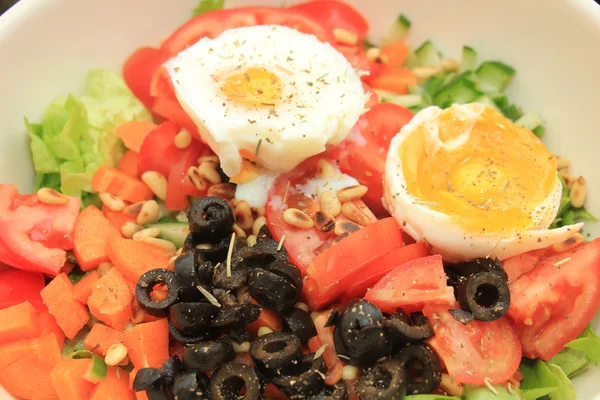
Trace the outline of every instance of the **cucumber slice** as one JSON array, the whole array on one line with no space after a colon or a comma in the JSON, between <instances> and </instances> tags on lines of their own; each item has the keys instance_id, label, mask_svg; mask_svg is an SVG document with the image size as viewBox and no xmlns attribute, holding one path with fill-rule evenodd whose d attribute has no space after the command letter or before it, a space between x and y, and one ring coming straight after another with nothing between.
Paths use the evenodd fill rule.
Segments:
<instances>
[{"instance_id":1,"label":"cucumber slice","mask_svg":"<svg viewBox=\"0 0 600 400\"><path fill-rule=\"evenodd\" d=\"M380 45L383 47L388 46L392 44L397 41L402 40L407 36L411 26L411 22L403 13L397 17L396 21L392 24L380 41Z\"/></svg>"},{"instance_id":2,"label":"cucumber slice","mask_svg":"<svg viewBox=\"0 0 600 400\"><path fill-rule=\"evenodd\" d=\"M433 100L434 104L442 108L450 107L453 104L461 104L470 103L484 94L477 90L476 84L465 76L461 74L451 82L443 87L435 96Z\"/></svg>"},{"instance_id":3,"label":"cucumber slice","mask_svg":"<svg viewBox=\"0 0 600 400\"><path fill-rule=\"evenodd\" d=\"M379 97L381 102L386 103L393 103L401 106L406 108L416 106L422 103L422 96L419 94L415 94L399 95L395 93L383 90L373 90Z\"/></svg>"},{"instance_id":4,"label":"cucumber slice","mask_svg":"<svg viewBox=\"0 0 600 400\"><path fill-rule=\"evenodd\" d=\"M478 79L479 89L480 90L486 93L495 93L502 92L508 85L511 81L515 73L515 69L501 62L495 61L486 61L479 66L475 72Z\"/></svg>"},{"instance_id":5,"label":"cucumber slice","mask_svg":"<svg viewBox=\"0 0 600 400\"><path fill-rule=\"evenodd\" d=\"M477 56L477 52L472 48L468 46L463 46L461 64L460 70L463 71L474 70L476 66Z\"/></svg>"},{"instance_id":6,"label":"cucumber slice","mask_svg":"<svg viewBox=\"0 0 600 400\"><path fill-rule=\"evenodd\" d=\"M95 355L91 355L91 362L89 368L83 376L84 379L92 383L97 384L102 380L106 379L107 373L107 366L105 362L99 357Z\"/></svg>"},{"instance_id":7,"label":"cucumber slice","mask_svg":"<svg viewBox=\"0 0 600 400\"><path fill-rule=\"evenodd\" d=\"M182 222L167 222L163 223L159 223L149 224L145 226L148 228L159 228L161 232L160 233L159 237L163 239L167 240L173 243L178 248L184 247L183 246L186 238L189 233L189 224Z\"/></svg>"},{"instance_id":8,"label":"cucumber slice","mask_svg":"<svg viewBox=\"0 0 600 400\"><path fill-rule=\"evenodd\" d=\"M544 135L545 131L545 130L544 126L540 125L531 130L536 136L540 138Z\"/></svg>"},{"instance_id":9,"label":"cucumber slice","mask_svg":"<svg viewBox=\"0 0 600 400\"><path fill-rule=\"evenodd\" d=\"M490 97L486 95L482 95L473 101L473 102L483 104L492 108L497 111L501 113L501 111Z\"/></svg>"},{"instance_id":10,"label":"cucumber slice","mask_svg":"<svg viewBox=\"0 0 600 400\"><path fill-rule=\"evenodd\" d=\"M520 117L519 119L515 121L515 124L525 127L527 129L532 130L539 126L541 126L543 122L541 118L538 114L533 112L529 112Z\"/></svg>"},{"instance_id":11,"label":"cucumber slice","mask_svg":"<svg viewBox=\"0 0 600 400\"><path fill-rule=\"evenodd\" d=\"M416 61L418 66L439 66L442 60L441 53L438 51L430 40L428 40L415 50Z\"/></svg>"},{"instance_id":12,"label":"cucumber slice","mask_svg":"<svg viewBox=\"0 0 600 400\"><path fill-rule=\"evenodd\" d=\"M492 95L491 98L499 109L501 110L510 105L507 95L502 95L498 94L496 95Z\"/></svg>"},{"instance_id":13,"label":"cucumber slice","mask_svg":"<svg viewBox=\"0 0 600 400\"><path fill-rule=\"evenodd\" d=\"M501 108L502 111L505 116L513 121L515 121L519 119L522 115L522 113L520 109L514 104L509 104L506 106Z\"/></svg>"}]
</instances>

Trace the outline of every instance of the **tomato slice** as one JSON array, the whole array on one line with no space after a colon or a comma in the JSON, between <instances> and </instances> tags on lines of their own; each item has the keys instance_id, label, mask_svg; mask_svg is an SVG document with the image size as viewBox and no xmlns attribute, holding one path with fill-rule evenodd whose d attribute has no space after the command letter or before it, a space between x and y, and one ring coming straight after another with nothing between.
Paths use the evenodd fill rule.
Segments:
<instances>
[{"instance_id":1,"label":"tomato slice","mask_svg":"<svg viewBox=\"0 0 600 400\"><path fill-rule=\"evenodd\" d=\"M314 0L291 6L289 10L301 12L312 17L323 25L327 27L333 32L333 29L338 28L353 32L358 38L360 44L369 30L369 26L367 20L354 8L348 4L342 1L332 0Z\"/></svg>"},{"instance_id":2,"label":"tomato slice","mask_svg":"<svg viewBox=\"0 0 600 400\"><path fill-rule=\"evenodd\" d=\"M363 77L364 81L374 88L379 89L386 90L401 94L404 94L408 92L408 85L414 85L417 83L417 79L413 71L407 68L386 67L375 71L371 71L370 75Z\"/></svg>"},{"instance_id":3,"label":"tomato slice","mask_svg":"<svg viewBox=\"0 0 600 400\"><path fill-rule=\"evenodd\" d=\"M0 271L0 310L27 301L31 303L38 311L45 309L39 292L45 287L45 281L42 273L25 271L10 268Z\"/></svg>"},{"instance_id":4,"label":"tomato slice","mask_svg":"<svg viewBox=\"0 0 600 400\"><path fill-rule=\"evenodd\" d=\"M192 133L196 133L197 129L195 124L188 114L184 110L179 103L177 99L165 96L155 97L151 109L153 113L167 121L175 122L177 125L186 129Z\"/></svg>"},{"instance_id":5,"label":"tomato slice","mask_svg":"<svg viewBox=\"0 0 600 400\"><path fill-rule=\"evenodd\" d=\"M168 121L161 124L147 135L140 149L139 170L140 175L147 171L156 171L168 178L172 162L175 158L178 150L174 144L174 139L179 131L178 124Z\"/></svg>"},{"instance_id":6,"label":"tomato slice","mask_svg":"<svg viewBox=\"0 0 600 400\"><path fill-rule=\"evenodd\" d=\"M135 96L143 102L146 107L151 108L153 104L153 98L151 94L151 83L157 70L165 62L171 57L171 53L160 49L149 47L141 47L129 56L123 66L123 77L128 86Z\"/></svg>"},{"instance_id":7,"label":"tomato slice","mask_svg":"<svg viewBox=\"0 0 600 400\"><path fill-rule=\"evenodd\" d=\"M490 322L472 321L466 326L454 318L448 311L448 306L428 304L424 307L423 312L433 326L436 335L427 342L432 346L444 363L450 376L457 382L467 384L484 385L486 381L492 384L501 383L510 379L518 369L521 359L521 344L508 319L504 317Z\"/></svg>"},{"instance_id":8,"label":"tomato slice","mask_svg":"<svg viewBox=\"0 0 600 400\"><path fill-rule=\"evenodd\" d=\"M549 249L540 255L533 265L533 269L526 273L510 284L511 302L508 313L521 340L525 357L538 358L548 360L562 350L567 343L577 338L594 315L600 304L600 238L589 243L585 243L571 250L559 253Z\"/></svg>"},{"instance_id":9,"label":"tomato slice","mask_svg":"<svg viewBox=\"0 0 600 400\"><path fill-rule=\"evenodd\" d=\"M308 343L311 352L315 352L320 349L323 345L326 345L322 356L328 368L327 376L325 380L327 384L332 385L336 384L342 378L343 363L336 353L333 335L334 329L332 326L328 327L325 326L328 320L331 310L311 314L318 335L310 339Z\"/></svg>"},{"instance_id":10,"label":"tomato slice","mask_svg":"<svg viewBox=\"0 0 600 400\"><path fill-rule=\"evenodd\" d=\"M386 275L369 290L364 297L379 307L381 311L391 314L401 307L407 313L421 311L426 304L440 304L450 306L456 306L453 287L448 287L441 256L437 255L432 256L419 258L402 263L401 258L397 262L402 264L391 271ZM401 249L407 249L413 246L417 246L422 243L417 243Z\"/></svg>"},{"instance_id":11,"label":"tomato slice","mask_svg":"<svg viewBox=\"0 0 600 400\"><path fill-rule=\"evenodd\" d=\"M383 183L387 151L392 138L412 119L413 115L408 109L391 103L381 103L375 105L364 115L360 119L346 139L335 151L339 161L339 167L343 172L353 176L362 184L370 188L363 198L368 207L379 217L389 215L382 204L383 192Z\"/></svg>"}]
</instances>

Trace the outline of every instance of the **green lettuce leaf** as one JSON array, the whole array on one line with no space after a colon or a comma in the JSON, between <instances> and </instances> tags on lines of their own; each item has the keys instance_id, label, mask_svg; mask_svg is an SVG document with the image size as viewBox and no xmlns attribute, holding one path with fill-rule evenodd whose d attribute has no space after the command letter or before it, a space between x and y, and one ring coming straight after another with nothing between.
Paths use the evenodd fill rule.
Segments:
<instances>
[{"instance_id":1,"label":"green lettuce leaf","mask_svg":"<svg viewBox=\"0 0 600 400\"><path fill-rule=\"evenodd\" d=\"M568 343L565 347L583 352L586 356L590 363L596 366L600 363L600 338L596 336L589 325L588 325L584 331L580 334L578 338Z\"/></svg>"},{"instance_id":2,"label":"green lettuce leaf","mask_svg":"<svg viewBox=\"0 0 600 400\"><path fill-rule=\"evenodd\" d=\"M565 348L548 362L559 367L560 367L567 376L573 377L586 371L589 366L589 361L584 351L582 351L569 348Z\"/></svg>"},{"instance_id":3,"label":"green lettuce leaf","mask_svg":"<svg viewBox=\"0 0 600 400\"><path fill-rule=\"evenodd\" d=\"M196 16L205 13L221 9L224 7L224 0L200 0L198 5L193 11L193 16Z\"/></svg>"},{"instance_id":4,"label":"green lettuce leaf","mask_svg":"<svg viewBox=\"0 0 600 400\"><path fill-rule=\"evenodd\" d=\"M421 394L419 395L408 395L404 397L404 400L461 400L461 398L453 396L446 396L434 394Z\"/></svg>"},{"instance_id":5,"label":"green lettuce leaf","mask_svg":"<svg viewBox=\"0 0 600 400\"><path fill-rule=\"evenodd\" d=\"M465 400L522 400L518 389L513 389L510 391L505 387L501 385L492 385L497 394L493 392L486 386L465 385Z\"/></svg>"},{"instance_id":6,"label":"green lettuce leaf","mask_svg":"<svg viewBox=\"0 0 600 400\"><path fill-rule=\"evenodd\" d=\"M576 398L576 394L573 387L572 383L570 380L560 367L552 364L546 364L555 377L559 385L558 389L555 390L549 393L548 396L551 400L571 400Z\"/></svg>"},{"instance_id":7,"label":"green lettuce leaf","mask_svg":"<svg viewBox=\"0 0 600 400\"><path fill-rule=\"evenodd\" d=\"M524 360L519 368L524 377L520 387L522 396L526 400L535 400L551 393L558 389L560 385L559 381L549 368L546 363L541 360Z\"/></svg>"}]
</instances>

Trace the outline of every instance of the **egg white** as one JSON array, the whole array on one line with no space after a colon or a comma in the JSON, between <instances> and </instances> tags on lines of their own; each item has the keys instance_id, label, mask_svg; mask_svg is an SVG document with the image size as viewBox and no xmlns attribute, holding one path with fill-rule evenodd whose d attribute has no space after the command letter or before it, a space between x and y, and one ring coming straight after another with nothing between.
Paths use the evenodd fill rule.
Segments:
<instances>
[{"instance_id":1,"label":"egg white","mask_svg":"<svg viewBox=\"0 0 600 400\"><path fill-rule=\"evenodd\" d=\"M456 217L432 209L408 192L403 170L403 165L399 155L400 146L420 126L425 127L430 141L438 145L448 148L459 147L467 141L470 129L465 130L464 134L449 142L443 143L437 139L438 129L436 119L442 111L439 107L432 106L420 111L392 140L387 156L384 183L384 205L404 230L416 240L426 240L432 247L432 251L442 255L445 260L452 262L465 261L485 257L497 258L501 260L532 250L544 248L563 241L575 234L583 224L577 224L554 229L546 229L555 217L560 204L562 187L558 175L551 192L537 209L545 212L534 212L533 224L539 229L508 232L469 232L457 222ZM480 104L454 105L453 108L463 119L475 122L480 116L486 106Z\"/></svg>"}]
</instances>

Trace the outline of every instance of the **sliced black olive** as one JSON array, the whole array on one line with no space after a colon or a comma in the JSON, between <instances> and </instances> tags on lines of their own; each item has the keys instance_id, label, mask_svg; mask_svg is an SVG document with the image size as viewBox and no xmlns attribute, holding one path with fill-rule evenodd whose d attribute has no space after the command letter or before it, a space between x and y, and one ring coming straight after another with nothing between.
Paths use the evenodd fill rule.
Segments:
<instances>
[{"instance_id":1,"label":"sliced black olive","mask_svg":"<svg viewBox=\"0 0 600 400\"><path fill-rule=\"evenodd\" d=\"M138 281L136 287L136 296L142 310L148 314L159 317L163 317L168 315L169 307L175 303L178 299L179 293L179 286L175 274L168 270L160 268L148 271L141 276ZM155 285L164 284L167 288L168 292L166 297L160 301L153 300L150 295Z\"/></svg>"},{"instance_id":2,"label":"sliced black olive","mask_svg":"<svg viewBox=\"0 0 600 400\"><path fill-rule=\"evenodd\" d=\"M243 248L235 252L232 258L236 263L241 259L252 268L263 267L276 261L287 263L289 262L289 257L287 251L282 246L279 250L279 242L271 239L264 239L254 245L254 246Z\"/></svg>"},{"instance_id":3,"label":"sliced black olive","mask_svg":"<svg viewBox=\"0 0 600 400\"><path fill-rule=\"evenodd\" d=\"M460 271L461 275L468 276L481 272L488 272L496 274L503 278L506 281L508 281L508 276L498 259L484 258L480 258L471 261L460 263L453 266Z\"/></svg>"},{"instance_id":4,"label":"sliced black olive","mask_svg":"<svg viewBox=\"0 0 600 400\"><path fill-rule=\"evenodd\" d=\"M313 321L309 313L303 310L293 307L281 314L283 325L286 331L290 332L298 336L302 344L305 345L309 339L317 335L317 332Z\"/></svg>"},{"instance_id":5,"label":"sliced black olive","mask_svg":"<svg viewBox=\"0 0 600 400\"><path fill-rule=\"evenodd\" d=\"M228 334L232 340L238 343L248 342L252 341L252 337L250 333L246 328L245 326L241 326L237 327L233 327L229 329Z\"/></svg>"},{"instance_id":6,"label":"sliced black olive","mask_svg":"<svg viewBox=\"0 0 600 400\"><path fill-rule=\"evenodd\" d=\"M406 375L406 386L407 394L428 394L438 387L441 381L441 369L439 357L430 347L424 344L418 345L412 345L405 346L394 358L402 362Z\"/></svg>"},{"instance_id":7,"label":"sliced black olive","mask_svg":"<svg viewBox=\"0 0 600 400\"><path fill-rule=\"evenodd\" d=\"M198 400L210 398L210 381L206 374L200 371L187 371L189 372L184 372L176 376L173 387L174 400Z\"/></svg>"},{"instance_id":8,"label":"sliced black olive","mask_svg":"<svg viewBox=\"0 0 600 400\"><path fill-rule=\"evenodd\" d=\"M334 331L334 342L337 353L345 356L349 358L351 363L357 365L369 365L380 358L389 354L390 350L389 342L384 334L383 327L383 316L380 310L374 304L362 299L358 299L350 302L341 317Z\"/></svg>"},{"instance_id":9,"label":"sliced black olive","mask_svg":"<svg viewBox=\"0 0 600 400\"><path fill-rule=\"evenodd\" d=\"M433 328L429 321L421 314L417 314L410 317L399 308L393 315L383 321L384 330L386 335L392 344L392 352L394 353L408 343L416 343L421 342L433 336L434 332Z\"/></svg>"},{"instance_id":10,"label":"sliced black olive","mask_svg":"<svg viewBox=\"0 0 600 400\"><path fill-rule=\"evenodd\" d=\"M165 381L168 385L172 384L176 376L181 372L182 368L182 363L180 359L176 354L164 362L160 369L160 371Z\"/></svg>"},{"instance_id":11,"label":"sliced black olive","mask_svg":"<svg viewBox=\"0 0 600 400\"><path fill-rule=\"evenodd\" d=\"M204 261L203 258L197 256L197 251L189 251L179 256L176 260L174 265L174 269L177 280L180 287L180 299L186 301L199 301L203 297L198 291L197 286L201 284L206 285L211 283L214 272L214 265L209 261Z\"/></svg>"},{"instance_id":12,"label":"sliced black olive","mask_svg":"<svg viewBox=\"0 0 600 400\"><path fill-rule=\"evenodd\" d=\"M229 247L231 240L231 236L226 236L209 248L196 248L195 253L200 256L205 260L210 261L215 264L220 262L224 262L227 256ZM235 248L241 247L246 245L247 243L245 238L235 237Z\"/></svg>"},{"instance_id":13,"label":"sliced black olive","mask_svg":"<svg viewBox=\"0 0 600 400\"><path fill-rule=\"evenodd\" d=\"M215 270L215 274L213 280L213 285L218 288L229 290L234 290L247 285L250 269L246 264L240 263L236 264L232 263L230 271L230 276L228 276L227 267L226 262L217 264Z\"/></svg>"},{"instance_id":14,"label":"sliced black olive","mask_svg":"<svg viewBox=\"0 0 600 400\"><path fill-rule=\"evenodd\" d=\"M226 175L223 170L220 163L218 164L217 164L215 169L219 174L221 178L221 182L224 183L229 183L230 181L230 180L229 176Z\"/></svg>"},{"instance_id":15,"label":"sliced black olive","mask_svg":"<svg viewBox=\"0 0 600 400\"><path fill-rule=\"evenodd\" d=\"M300 340L296 335L289 333L273 332L258 338L251 343L250 350L250 354L257 366L259 370L268 375L285 375L296 368L300 359L301 353L301 345Z\"/></svg>"},{"instance_id":16,"label":"sliced black olive","mask_svg":"<svg viewBox=\"0 0 600 400\"><path fill-rule=\"evenodd\" d=\"M250 297L248 287L243 287L236 290L236 299L239 305L240 304L244 304L250 302Z\"/></svg>"},{"instance_id":17,"label":"sliced black olive","mask_svg":"<svg viewBox=\"0 0 600 400\"><path fill-rule=\"evenodd\" d=\"M257 236L257 243L266 240L273 240L273 238L266 224L260 228L260 229Z\"/></svg>"},{"instance_id":18,"label":"sliced black olive","mask_svg":"<svg viewBox=\"0 0 600 400\"><path fill-rule=\"evenodd\" d=\"M326 386L318 393L307 398L307 400L348 400L348 394L346 385L344 381L340 380L335 385L331 386Z\"/></svg>"},{"instance_id":19,"label":"sliced black olive","mask_svg":"<svg viewBox=\"0 0 600 400\"><path fill-rule=\"evenodd\" d=\"M311 353L303 355L301 360L298 366L299 372L292 376L279 376L274 378L272 382L283 394L291 399L303 399L311 395L318 393L324 386L323 376L327 369L322 357L314 358L315 354Z\"/></svg>"},{"instance_id":20,"label":"sliced black olive","mask_svg":"<svg viewBox=\"0 0 600 400\"><path fill-rule=\"evenodd\" d=\"M221 305L223 307L230 307L238 305L237 299L230 291L223 289L215 288L211 291L213 295Z\"/></svg>"},{"instance_id":21,"label":"sliced black olive","mask_svg":"<svg viewBox=\"0 0 600 400\"><path fill-rule=\"evenodd\" d=\"M287 280L300 292L302 292L303 282L300 270L294 265L288 262L276 261L269 264L265 269Z\"/></svg>"},{"instance_id":22,"label":"sliced black olive","mask_svg":"<svg viewBox=\"0 0 600 400\"><path fill-rule=\"evenodd\" d=\"M193 333L208 328L218 315L220 311L220 308L210 303L202 302L182 302L171 306L169 313L169 317L175 328L186 333Z\"/></svg>"},{"instance_id":23,"label":"sliced black olive","mask_svg":"<svg viewBox=\"0 0 600 400\"><path fill-rule=\"evenodd\" d=\"M190 232L186 237L185 242L184 240L183 251L185 253L191 251L193 251L200 242L196 236L193 232Z\"/></svg>"},{"instance_id":24,"label":"sliced black olive","mask_svg":"<svg viewBox=\"0 0 600 400\"><path fill-rule=\"evenodd\" d=\"M212 370L219 367L224 364L231 361L236 357L236 353L233 347L233 343L229 337L224 336L216 340L203 341L185 348L183 356L183 365L186 370Z\"/></svg>"},{"instance_id":25,"label":"sliced black olive","mask_svg":"<svg viewBox=\"0 0 600 400\"><path fill-rule=\"evenodd\" d=\"M226 201L216 196L207 196L201 198L192 206L188 212L188 219L190 223L190 230L200 242L218 243L221 239L231 234L233 230L234 219L232 210Z\"/></svg>"},{"instance_id":26,"label":"sliced black olive","mask_svg":"<svg viewBox=\"0 0 600 400\"><path fill-rule=\"evenodd\" d=\"M296 287L288 280L268 270L260 268L257 268L251 271L248 280L248 286L250 295L262 306L280 313L285 310L292 308L297 301L300 295L300 290Z\"/></svg>"},{"instance_id":27,"label":"sliced black olive","mask_svg":"<svg viewBox=\"0 0 600 400\"><path fill-rule=\"evenodd\" d=\"M261 307L251 303L225 308L221 307L219 314L212 323L210 327L219 329L244 326L258 319L261 311Z\"/></svg>"},{"instance_id":28,"label":"sliced black olive","mask_svg":"<svg viewBox=\"0 0 600 400\"><path fill-rule=\"evenodd\" d=\"M386 359L379 362L373 367L367 370L364 375L357 380L354 387L356 395L362 400L387 399L399 399L403 398L405 390L405 371L401 362L396 359Z\"/></svg>"},{"instance_id":29,"label":"sliced black olive","mask_svg":"<svg viewBox=\"0 0 600 400\"><path fill-rule=\"evenodd\" d=\"M262 398L262 389L259 377L253 368L244 364L236 363L228 363L216 370L211 377L211 400L258 400ZM241 392L245 387L245 392L242 396Z\"/></svg>"},{"instance_id":30,"label":"sliced black olive","mask_svg":"<svg viewBox=\"0 0 600 400\"><path fill-rule=\"evenodd\" d=\"M508 310L510 303L510 293L507 282L503 277L498 274L489 272L479 272L468 277L464 283L458 286L458 300L460 305L463 310L471 311L475 319L482 321L492 321L501 318Z\"/></svg>"},{"instance_id":31,"label":"sliced black olive","mask_svg":"<svg viewBox=\"0 0 600 400\"><path fill-rule=\"evenodd\" d=\"M331 327L336 325L339 320L340 316L340 314L338 310L336 309L332 309L326 322L324 326L327 327Z\"/></svg>"},{"instance_id":32,"label":"sliced black olive","mask_svg":"<svg viewBox=\"0 0 600 400\"><path fill-rule=\"evenodd\" d=\"M163 383L164 382L163 375L159 369L155 368L141 368L137 373L133 382L132 387L134 391L141 391L153 388Z\"/></svg>"},{"instance_id":33,"label":"sliced black olive","mask_svg":"<svg viewBox=\"0 0 600 400\"><path fill-rule=\"evenodd\" d=\"M172 321L168 320L168 327L170 336L178 342L185 345L198 343L202 341L210 338L214 331L208 330L201 331L194 333L187 333L180 331L173 325Z\"/></svg>"},{"instance_id":34,"label":"sliced black olive","mask_svg":"<svg viewBox=\"0 0 600 400\"><path fill-rule=\"evenodd\" d=\"M471 312L460 309L452 309L448 311L455 319L465 325L466 325L471 322L474 318L473 314Z\"/></svg>"}]
</instances>

